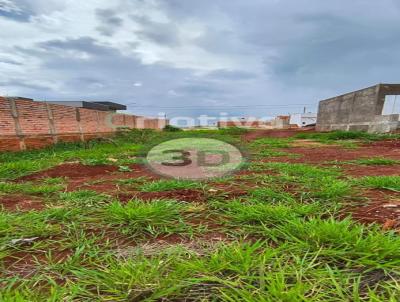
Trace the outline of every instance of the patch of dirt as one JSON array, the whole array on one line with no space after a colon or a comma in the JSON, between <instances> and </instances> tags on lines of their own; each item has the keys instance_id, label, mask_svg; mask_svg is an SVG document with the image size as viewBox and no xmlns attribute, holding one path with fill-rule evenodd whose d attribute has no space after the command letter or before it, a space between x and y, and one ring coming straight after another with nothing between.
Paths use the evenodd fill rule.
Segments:
<instances>
[{"instance_id":1,"label":"patch of dirt","mask_svg":"<svg viewBox=\"0 0 400 302\"><path fill-rule=\"evenodd\" d=\"M391 176L400 175L400 165L342 165L341 167L343 170L345 174L355 177L374 176Z\"/></svg>"},{"instance_id":2,"label":"patch of dirt","mask_svg":"<svg viewBox=\"0 0 400 302\"><path fill-rule=\"evenodd\" d=\"M28 278L36 273L38 269L38 264L44 264L48 262L46 255L47 251L34 251L30 252L26 251L18 251L13 253L13 254L2 259L2 264L4 268L0 274L6 277L17 277ZM56 262L62 262L72 255L72 251L68 249L64 250L52 250L52 259Z\"/></svg>"},{"instance_id":3,"label":"patch of dirt","mask_svg":"<svg viewBox=\"0 0 400 302\"><path fill-rule=\"evenodd\" d=\"M387 148L400 149L400 140L381 140L383 141L378 141L365 144L365 146L376 147L380 148L381 147Z\"/></svg>"},{"instance_id":4,"label":"patch of dirt","mask_svg":"<svg viewBox=\"0 0 400 302\"><path fill-rule=\"evenodd\" d=\"M133 171L125 172L119 172L117 166L109 165L97 165L95 166L85 165L78 163L66 163L54 167L47 170L32 174L18 179L17 182L30 181L39 181L45 178L65 177L67 182L67 191L74 191L80 189L93 190L102 193L108 193L113 192L119 188L113 181L120 179L133 179L141 177L146 177L150 180L160 179L160 176L154 174L143 165L135 164L130 165L129 168ZM100 181L97 184L96 181Z\"/></svg>"},{"instance_id":5,"label":"patch of dirt","mask_svg":"<svg viewBox=\"0 0 400 302\"><path fill-rule=\"evenodd\" d=\"M8 195L6 196L1 196L0 199L0 210L3 206L3 209L10 211L22 211L41 210L45 208L45 206L42 200L38 198L30 196L18 195Z\"/></svg>"},{"instance_id":6,"label":"patch of dirt","mask_svg":"<svg viewBox=\"0 0 400 302\"><path fill-rule=\"evenodd\" d=\"M115 172L102 174L91 177L88 177L73 179L69 181L67 189L68 191L72 191L80 189L92 190L96 191L100 193L109 193L118 190L118 184L114 184L116 180L129 179L135 179L141 177L146 177L150 181L160 179L160 176L153 173L149 170L143 165L137 164L129 165L129 167L132 171L128 172L124 172L116 171ZM90 184L90 182L95 182L100 180L101 182L93 184ZM115 166L116 170L119 169Z\"/></svg>"},{"instance_id":7,"label":"patch of dirt","mask_svg":"<svg viewBox=\"0 0 400 302\"><path fill-rule=\"evenodd\" d=\"M206 198L205 194L201 191L190 189L186 189L184 190L175 190L159 192L144 192L126 193L122 193L117 195L120 201L127 202L132 199L136 198L148 201L150 200L163 199L169 199L188 202L205 202Z\"/></svg>"},{"instance_id":8,"label":"patch of dirt","mask_svg":"<svg viewBox=\"0 0 400 302\"><path fill-rule=\"evenodd\" d=\"M362 192L362 197L366 197L369 201L365 204L360 204L344 210L348 213L351 213L353 219L362 223L377 223L382 224L384 229L400 229L400 193L383 190L369 190Z\"/></svg>"},{"instance_id":9,"label":"patch of dirt","mask_svg":"<svg viewBox=\"0 0 400 302\"><path fill-rule=\"evenodd\" d=\"M248 194L248 190L241 188L238 184L226 183L223 183L219 184L212 184L213 188L208 191L211 196L219 197L223 197L227 199L230 199L242 197L247 195ZM248 189L255 186L257 186L251 182L247 188ZM244 183L241 184L245 185Z\"/></svg>"},{"instance_id":10,"label":"patch of dirt","mask_svg":"<svg viewBox=\"0 0 400 302\"><path fill-rule=\"evenodd\" d=\"M66 177L70 179L85 178L90 178L98 176L103 176L110 173L116 172L118 169L118 167L110 165L99 165L93 166L85 165L77 163L71 164L66 163L56 166L44 171L39 172L26 176L19 178L18 181L31 181L46 178Z\"/></svg>"},{"instance_id":11,"label":"patch of dirt","mask_svg":"<svg viewBox=\"0 0 400 302\"><path fill-rule=\"evenodd\" d=\"M302 156L298 158L290 159L291 162L306 163L317 163L329 161L345 161L354 160L362 158L383 157L393 159L400 159L400 149L395 148L391 147L377 147L367 145L369 146L363 146L356 149L346 149L339 146L329 146L317 148L301 147L297 147L285 149L286 152L291 153L302 155Z\"/></svg>"}]
</instances>

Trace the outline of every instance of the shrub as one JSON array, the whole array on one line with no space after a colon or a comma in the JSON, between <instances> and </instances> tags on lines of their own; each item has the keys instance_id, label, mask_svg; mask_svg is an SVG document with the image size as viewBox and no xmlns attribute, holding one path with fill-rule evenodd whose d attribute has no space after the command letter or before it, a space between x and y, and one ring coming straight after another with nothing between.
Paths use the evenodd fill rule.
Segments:
<instances>
[{"instance_id":1,"label":"shrub","mask_svg":"<svg viewBox=\"0 0 400 302\"><path fill-rule=\"evenodd\" d=\"M170 132L178 132L183 131L182 129L171 125L166 125L163 130L163 131Z\"/></svg>"}]
</instances>

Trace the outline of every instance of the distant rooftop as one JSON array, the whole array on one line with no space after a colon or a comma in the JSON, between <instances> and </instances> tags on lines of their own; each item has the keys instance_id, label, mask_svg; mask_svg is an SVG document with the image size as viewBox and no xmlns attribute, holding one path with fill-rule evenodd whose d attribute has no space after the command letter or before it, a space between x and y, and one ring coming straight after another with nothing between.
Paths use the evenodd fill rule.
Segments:
<instances>
[{"instance_id":1,"label":"distant rooftop","mask_svg":"<svg viewBox=\"0 0 400 302\"><path fill-rule=\"evenodd\" d=\"M112 102L98 102L78 101L43 101L47 103L62 105L80 108L92 109L94 110L107 111L126 110L127 106L120 104Z\"/></svg>"}]
</instances>

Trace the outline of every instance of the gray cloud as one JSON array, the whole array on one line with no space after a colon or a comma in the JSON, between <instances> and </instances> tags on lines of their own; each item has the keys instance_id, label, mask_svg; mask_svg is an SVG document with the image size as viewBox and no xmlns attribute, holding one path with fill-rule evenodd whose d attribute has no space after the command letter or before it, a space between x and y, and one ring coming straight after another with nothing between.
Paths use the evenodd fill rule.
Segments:
<instances>
[{"instance_id":1,"label":"gray cloud","mask_svg":"<svg viewBox=\"0 0 400 302\"><path fill-rule=\"evenodd\" d=\"M257 74L249 72L237 70L226 70L220 69L222 70L216 70L212 72L209 73L208 76L213 79L226 80L246 80L253 79L257 77Z\"/></svg>"},{"instance_id":2,"label":"gray cloud","mask_svg":"<svg viewBox=\"0 0 400 302\"><path fill-rule=\"evenodd\" d=\"M97 56L101 56L106 57L104 56L110 55L110 57L118 51L113 48L99 45L96 40L90 37L82 37L76 39L54 40L50 40L36 44L41 49L49 51L54 51L54 54L58 54L58 55L62 56L64 51L73 50Z\"/></svg>"},{"instance_id":3,"label":"gray cloud","mask_svg":"<svg viewBox=\"0 0 400 302\"><path fill-rule=\"evenodd\" d=\"M157 22L153 21L146 17L142 16L132 16L132 18L136 23L140 25L141 29L134 31L140 38L154 42L161 45L167 45L171 47L179 46L180 43L179 38L179 30L177 25L172 23L167 23Z\"/></svg>"},{"instance_id":4,"label":"gray cloud","mask_svg":"<svg viewBox=\"0 0 400 302\"><path fill-rule=\"evenodd\" d=\"M25 5L23 1L22 1L0 0L0 17L3 17L15 20L15 21L24 22L28 22L30 17L33 13L32 12L27 5Z\"/></svg>"},{"instance_id":5,"label":"gray cloud","mask_svg":"<svg viewBox=\"0 0 400 302\"><path fill-rule=\"evenodd\" d=\"M0 63L8 64L13 65L18 65L20 66L24 64L22 63L14 60L3 58L0 57Z\"/></svg>"},{"instance_id":6,"label":"gray cloud","mask_svg":"<svg viewBox=\"0 0 400 302\"><path fill-rule=\"evenodd\" d=\"M0 81L0 87L11 87L9 86L15 87L19 87L26 90L30 93L35 93L35 91L50 92L51 92L51 87L49 87L45 85L38 84L34 84L30 82L28 82L21 78L13 78L6 81Z\"/></svg>"},{"instance_id":7,"label":"gray cloud","mask_svg":"<svg viewBox=\"0 0 400 302\"><path fill-rule=\"evenodd\" d=\"M97 9L96 12L96 16L99 20L101 24L97 27L97 29L102 35L107 36L112 36L123 24L123 20L122 18L118 16L118 12L115 11L110 9Z\"/></svg>"}]
</instances>

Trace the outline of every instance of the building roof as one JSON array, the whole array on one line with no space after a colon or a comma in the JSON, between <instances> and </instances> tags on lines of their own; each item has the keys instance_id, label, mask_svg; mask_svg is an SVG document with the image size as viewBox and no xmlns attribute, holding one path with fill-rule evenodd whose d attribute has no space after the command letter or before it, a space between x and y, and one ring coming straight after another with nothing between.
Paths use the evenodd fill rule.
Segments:
<instances>
[{"instance_id":1,"label":"building roof","mask_svg":"<svg viewBox=\"0 0 400 302\"><path fill-rule=\"evenodd\" d=\"M117 103L106 101L108 102L94 102L94 103L103 105L107 106L112 110L126 110L128 106Z\"/></svg>"},{"instance_id":2,"label":"building roof","mask_svg":"<svg viewBox=\"0 0 400 302\"><path fill-rule=\"evenodd\" d=\"M107 111L126 110L127 106L121 104L110 102L97 102L77 101L43 101L47 103L54 104L68 106L79 108L83 108L102 111Z\"/></svg>"}]
</instances>

